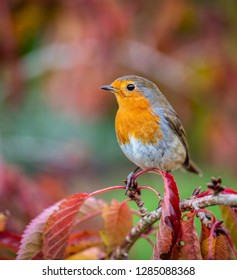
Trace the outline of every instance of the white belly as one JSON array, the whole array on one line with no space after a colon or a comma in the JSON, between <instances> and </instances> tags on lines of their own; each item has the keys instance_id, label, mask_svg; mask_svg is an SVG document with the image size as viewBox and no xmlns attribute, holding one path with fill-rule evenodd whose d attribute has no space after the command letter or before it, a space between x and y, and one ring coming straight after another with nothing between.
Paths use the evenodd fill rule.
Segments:
<instances>
[{"instance_id":1,"label":"white belly","mask_svg":"<svg viewBox=\"0 0 237 280\"><path fill-rule=\"evenodd\" d=\"M173 170L181 166L185 160L186 156L186 152L183 146L178 137L174 136L174 138L168 143L162 140L155 144L145 144L138 140L133 137L130 137L130 144L121 145L121 148L125 155L133 162L142 169L157 168L165 172Z\"/></svg>"}]
</instances>

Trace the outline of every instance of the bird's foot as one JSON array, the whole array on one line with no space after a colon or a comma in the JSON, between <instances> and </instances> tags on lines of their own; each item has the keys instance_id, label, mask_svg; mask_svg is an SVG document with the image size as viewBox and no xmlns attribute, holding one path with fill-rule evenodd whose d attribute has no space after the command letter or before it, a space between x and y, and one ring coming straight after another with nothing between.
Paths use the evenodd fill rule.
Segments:
<instances>
[{"instance_id":1,"label":"bird's foot","mask_svg":"<svg viewBox=\"0 0 237 280\"><path fill-rule=\"evenodd\" d=\"M125 196L128 192L129 191L136 191L136 190L138 186L138 184L135 177L136 173L136 171L140 168L136 168L133 172L129 173L129 174L124 182L126 185L126 189Z\"/></svg>"},{"instance_id":2,"label":"bird's foot","mask_svg":"<svg viewBox=\"0 0 237 280\"><path fill-rule=\"evenodd\" d=\"M127 192L132 190L132 191L136 190L138 186L137 182L135 178L135 174L136 173L132 172L126 177L128 178L124 181L126 185L126 193L124 194L127 194Z\"/></svg>"}]
</instances>

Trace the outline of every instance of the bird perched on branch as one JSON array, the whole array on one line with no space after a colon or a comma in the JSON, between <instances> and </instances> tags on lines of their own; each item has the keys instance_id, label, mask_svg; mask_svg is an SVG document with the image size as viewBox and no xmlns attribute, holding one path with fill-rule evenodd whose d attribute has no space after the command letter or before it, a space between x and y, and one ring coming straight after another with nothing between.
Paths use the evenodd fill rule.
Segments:
<instances>
[{"instance_id":1,"label":"bird perched on branch","mask_svg":"<svg viewBox=\"0 0 237 280\"><path fill-rule=\"evenodd\" d=\"M168 101L155 84L149 80L138 76L129 75L117 79L110 85L101 86L101 89L108 90L115 94L119 107L116 115L115 128L118 142L125 155L134 163L143 170L147 170L157 168L164 172L170 172L175 169L181 167L191 172L201 175L201 171L190 158L188 145L184 129L177 114ZM128 177L127 188L133 187L134 182L132 180L133 172Z\"/></svg>"}]
</instances>

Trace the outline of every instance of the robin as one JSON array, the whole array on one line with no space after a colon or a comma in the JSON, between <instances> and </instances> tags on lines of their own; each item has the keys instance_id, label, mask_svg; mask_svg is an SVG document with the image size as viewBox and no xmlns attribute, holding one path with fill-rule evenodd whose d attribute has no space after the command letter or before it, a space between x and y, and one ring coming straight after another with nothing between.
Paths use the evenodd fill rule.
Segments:
<instances>
[{"instance_id":1,"label":"robin","mask_svg":"<svg viewBox=\"0 0 237 280\"><path fill-rule=\"evenodd\" d=\"M144 170L150 170L156 168L164 172L170 172L175 169L181 167L191 172L201 175L201 171L190 158L188 145L184 129L177 114L168 101L155 84L149 80L138 76L131 75L118 78L110 85L101 86L101 89L108 90L115 94L119 107L116 115L115 126L118 143L126 156L139 167ZM138 168L135 171L129 174L127 182L127 188L133 187L132 178Z\"/></svg>"}]
</instances>

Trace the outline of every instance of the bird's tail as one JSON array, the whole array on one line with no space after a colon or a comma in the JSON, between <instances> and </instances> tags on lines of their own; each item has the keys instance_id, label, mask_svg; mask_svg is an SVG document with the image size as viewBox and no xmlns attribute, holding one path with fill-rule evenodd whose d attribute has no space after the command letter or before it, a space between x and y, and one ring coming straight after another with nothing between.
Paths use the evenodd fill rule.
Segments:
<instances>
[{"instance_id":1,"label":"bird's tail","mask_svg":"<svg viewBox=\"0 0 237 280\"><path fill-rule=\"evenodd\" d=\"M203 175L202 172L194 162L190 159L188 163L188 164L183 165L183 168L188 171L199 175L201 177Z\"/></svg>"}]
</instances>

